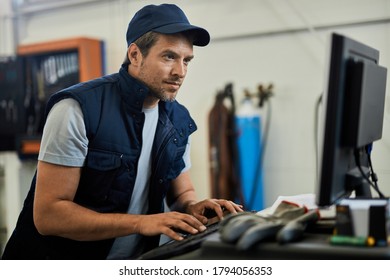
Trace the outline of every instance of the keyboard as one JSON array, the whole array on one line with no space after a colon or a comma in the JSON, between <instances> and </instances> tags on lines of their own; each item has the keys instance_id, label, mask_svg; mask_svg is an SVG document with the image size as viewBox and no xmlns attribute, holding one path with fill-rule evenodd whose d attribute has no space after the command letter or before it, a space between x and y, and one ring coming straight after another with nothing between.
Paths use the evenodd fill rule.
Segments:
<instances>
[{"instance_id":1,"label":"keyboard","mask_svg":"<svg viewBox=\"0 0 390 280\"><path fill-rule=\"evenodd\" d=\"M160 246L145 253L138 258L140 260L165 259L189 252L196 249L200 247L203 241L209 236L214 233L218 231L220 223L218 222L207 226L205 231L193 235L188 233L183 240L177 241L175 240L169 241Z\"/></svg>"}]
</instances>

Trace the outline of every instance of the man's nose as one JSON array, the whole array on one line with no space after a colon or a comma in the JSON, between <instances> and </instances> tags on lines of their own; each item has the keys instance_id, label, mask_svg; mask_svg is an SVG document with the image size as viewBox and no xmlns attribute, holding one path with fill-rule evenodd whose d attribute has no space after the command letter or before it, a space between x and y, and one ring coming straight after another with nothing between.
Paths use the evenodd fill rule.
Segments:
<instances>
[{"instance_id":1,"label":"man's nose","mask_svg":"<svg viewBox=\"0 0 390 280\"><path fill-rule=\"evenodd\" d=\"M186 74L187 70L187 66L183 62L179 62L175 64L172 70L172 74L175 75L179 76L180 78L184 78Z\"/></svg>"}]
</instances>

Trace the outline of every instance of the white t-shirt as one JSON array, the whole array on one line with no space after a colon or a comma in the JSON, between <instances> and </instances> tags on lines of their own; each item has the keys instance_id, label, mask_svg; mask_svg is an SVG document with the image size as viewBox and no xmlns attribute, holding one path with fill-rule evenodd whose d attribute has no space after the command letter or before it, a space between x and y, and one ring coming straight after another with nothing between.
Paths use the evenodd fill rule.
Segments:
<instances>
[{"instance_id":1,"label":"white t-shirt","mask_svg":"<svg viewBox=\"0 0 390 280\"><path fill-rule=\"evenodd\" d=\"M88 140L86 133L82 111L78 102L72 98L67 98L56 103L50 111L44 128L38 160L61 165L76 167L80 167L84 166L86 157L88 150ZM128 210L129 214L145 214L148 208L148 188L151 171L151 151L155 134L158 118L158 106L152 109L144 109L145 118L145 122L142 135L143 143L140 158L138 164L137 175L131 200ZM138 250L137 245L141 236L135 234L118 238L117 237L114 243L109 254L108 259L125 259L130 257ZM190 142L189 140L183 158L186 167L181 172L187 171L191 167L190 156Z\"/></svg>"}]
</instances>

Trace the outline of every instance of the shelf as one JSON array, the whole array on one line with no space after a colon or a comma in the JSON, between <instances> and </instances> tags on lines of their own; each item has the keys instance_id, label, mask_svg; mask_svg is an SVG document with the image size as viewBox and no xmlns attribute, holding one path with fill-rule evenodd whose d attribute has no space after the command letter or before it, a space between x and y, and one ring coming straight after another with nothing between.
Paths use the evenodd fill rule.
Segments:
<instances>
[{"instance_id":1,"label":"shelf","mask_svg":"<svg viewBox=\"0 0 390 280\"><path fill-rule=\"evenodd\" d=\"M40 146L40 138L44 125L42 116L44 115L45 105L50 95L66 87L100 77L104 74L104 45L102 41L95 39L83 37L75 38L56 40L37 43L20 45L17 50L17 53L22 65L22 70L23 88L22 86L24 105L28 99L28 104L39 104L37 105L20 108L24 113L30 115L25 116L24 133L19 134L16 138L17 142L17 150L21 159L37 158ZM24 106L19 102L20 106Z\"/></svg>"},{"instance_id":2,"label":"shelf","mask_svg":"<svg viewBox=\"0 0 390 280\"><path fill-rule=\"evenodd\" d=\"M80 38L66 39L32 44L28 44L19 46L17 52L19 56L31 56L73 50L77 50L79 57L79 62L80 74L79 78L80 82L86 81L103 75L103 50L102 41L94 39L82 37L78 37Z\"/></svg>"}]
</instances>

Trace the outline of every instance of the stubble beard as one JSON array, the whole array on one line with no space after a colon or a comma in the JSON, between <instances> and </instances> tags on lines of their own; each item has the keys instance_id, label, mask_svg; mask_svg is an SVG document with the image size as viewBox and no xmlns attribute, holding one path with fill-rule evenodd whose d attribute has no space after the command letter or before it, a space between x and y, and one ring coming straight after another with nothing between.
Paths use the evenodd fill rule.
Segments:
<instances>
[{"instance_id":1,"label":"stubble beard","mask_svg":"<svg viewBox=\"0 0 390 280\"><path fill-rule=\"evenodd\" d=\"M155 79L152 80L148 79L148 75L144 74L146 73L145 68L143 68L140 73L140 78L150 90L149 94L153 97L165 102L174 102L176 99L176 95L177 97L178 90L177 90L173 92L172 93L168 91L161 86L157 86L160 82L159 80Z\"/></svg>"},{"instance_id":2,"label":"stubble beard","mask_svg":"<svg viewBox=\"0 0 390 280\"><path fill-rule=\"evenodd\" d=\"M152 88L150 88L151 92L150 94L154 97L157 98L162 101L167 102L174 102L176 99L177 92L176 92L172 95L167 94L166 90L162 88L156 90Z\"/></svg>"}]
</instances>

